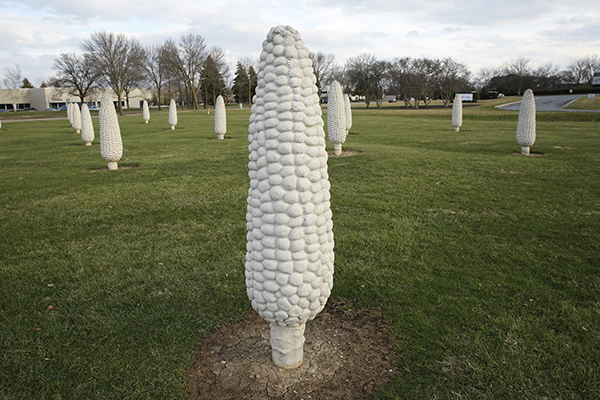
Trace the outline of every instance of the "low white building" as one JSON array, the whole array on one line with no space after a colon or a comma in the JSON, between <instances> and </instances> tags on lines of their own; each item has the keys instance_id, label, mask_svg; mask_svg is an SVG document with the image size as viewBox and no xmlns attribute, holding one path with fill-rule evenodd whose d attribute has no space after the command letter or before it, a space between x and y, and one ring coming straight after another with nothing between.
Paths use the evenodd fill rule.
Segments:
<instances>
[{"instance_id":1,"label":"low white building","mask_svg":"<svg viewBox=\"0 0 600 400\"><path fill-rule=\"evenodd\" d=\"M68 89L50 87L49 88L27 89L0 89L0 109L6 109L12 111L15 107L19 110L32 107L39 111L50 109L57 109L69 103L81 103L80 98L69 93ZM138 89L133 89L129 94L129 105L128 107L126 95L122 94L122 104L123 108L141 108L144 100L151 102L152 98L152 94L150 90ZM111 89L94 89L90 95L85 98L85 103L89 106L100 106L100 99L105 92L112 95L113 102L116 106L118 99Z\"/></svg>"}]
</instances>

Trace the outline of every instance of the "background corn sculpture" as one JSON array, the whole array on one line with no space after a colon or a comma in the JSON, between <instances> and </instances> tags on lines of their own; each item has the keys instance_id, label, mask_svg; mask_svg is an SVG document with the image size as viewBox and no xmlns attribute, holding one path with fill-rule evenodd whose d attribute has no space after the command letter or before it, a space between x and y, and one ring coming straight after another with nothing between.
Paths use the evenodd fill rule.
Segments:
<instances>
[{"instance_id":1,"label":"background corn sculpture","mask_svg":"<svg viewBox=\"0 0 600 400\"><path fill-rule=\"evenodd\" d=\"M108 94L104 94L101 99L101 107L99 113L101 153L103 159L107 161L109 170L117 170L118 168L117 162L122 158L123 149L121 135L115 108L110 95Z\"/></svg>"},{"instance_id":2,"label":"background corn sculpture","mask_svg":"<svg viewBox=\"0 0 600 400\"><path fill-rule=\"evenodd\" d=\"M344 94L344 104L346 119L346 135L348 135L350 130L352 126L352 111L351 106L350 99L348 94Z\"/></svg>"},{"instance_id":3,"label":"background corn sculpture","mask_svg":"<svg viewBox=\"0 0 600 400\"><path fill-rule=\"evenodd\" d=\"M173 131L178 121L176 104L173 98L170 100L169 111L169 116L168 121L170 126Z\"/></svg>"},{"instance_id":4,"label":"background corn sculpture","mask_svg":"<svg viewBox=\"0 0 600 400\"><path fill-rule=\"evenodd\" d=\"M226 115L225 104L222 96L220 95L216 98L215 111L215 131L218 139L223 139L226 132Z\"/></svg>"},{"instance_id":5,"label":"background corn sculpture","mask_svg":"<svg viewBox=\"0 0 600 400\"><path fill-rule=\"evenodd\" d=\"M77 134L81 134L81 113L79 107L80 106L76 103L73 104L72 113L72 125L74 129L75 129Z\"/></svg>"},{"instance_id":6,"label":"background corn sculpture","mask_svg":"<svg viewBox=\"0 0 600 400\"><path fill-rule=\"evenodd\" d=\"M258 70L258 81L249 127L249 170L250 184L247 209L247 231L246 278L247 292L253 307L270 325L272 356L275 365L285 368L295 368L302 365L305 323L313 318L323 309L332 289L334 266L332 219L323 122L316 81L309 54L298 32L290 26L278 26L271 29L263 43Z\"/></svg>"},{"instance_id":7,"label":"background corn sculpture","mask_svg":"<svg viewBox=\"0 0 600 400\"><path fill-rule=\"evenodd\" d=\"M73 120L72 115L73 107L72 109L73 103L69 103L68 105L67 103L67 118L70 124L73 126Z\"/></svg>"},{"instance_id":8,"label":"background corn sculpture","mask_svg":"<svg viewBox=\"0 0 600 400\"><path fill-rule=\"evenodd\" d=\"M330 141L334 146L334 155L342 155L342 145L346 139L347 129L346 110L342 88L338 81L333 81L330 85L328 94L327 109L327 118L328 136Z\"/></svg>"},{"instance_id":9,"label":"background corn sculpture","mask_svg":"<svg viewBox=\"0 0 600 400\"><path fill-rule=\"evenodd\" d=\"M85 142L86 146L91 146L93 141L95 137L93 125L90 113L87 105L83 102L81 109L81 132L82 140Z\"/></svg>"},{"instance_id":10,"label":"background corn sculpture","mask_svg":"<svg viewBox=\"0 0 600 400\"><path fill-rule=\"evenodd\" d=\"M531 89L527 89L524 94L522 100L519 113L516 137L518 143L522 148L522 155L530 155L530 147L534 144L536 137L536 110L533 91Z\"/></svg>"},{"instance_id":11,"label":"background corn sculpture","mask_svg":"<svg viewBox=\"0 0 600 400\"><path fill-rule=\"evenodd\" d=\"M461 95L457 93L454 98L454 100L452 110L452 124L456 132L459 132L460 128L462 125L462 114L463 109L462 104L462 100Z\"/></svg>"},{"instance_id":12,"label":"background corn sculpture","mask_svg":"<svg viewBox=\"0 0 600 400\"><path fill-rule=\"evenodd\" d=\"M145 100L144 99L142 108L143 110L143 114L142 112L143 119L145 123L148 123L150 118L150 114L148 106L148 102Z\"/></svg>"}]
</instances>

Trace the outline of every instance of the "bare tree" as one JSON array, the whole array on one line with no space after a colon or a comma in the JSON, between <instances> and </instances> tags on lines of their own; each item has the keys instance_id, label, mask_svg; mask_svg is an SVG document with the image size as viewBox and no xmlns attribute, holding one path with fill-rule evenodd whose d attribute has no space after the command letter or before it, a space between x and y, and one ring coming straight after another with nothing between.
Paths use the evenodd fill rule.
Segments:
<instances>
[{"instance_id":1,"label":"bare tree","mask_svg":"<svg viewBox=\"0 0 600 400\"><path fill-rule=\"evenodd\" d=\"M515 83L517 87L517 94L520 95L527 85L531 80L532 75L532 71L530 59L521 56L511 61L504 64L501 68L501 72L507 77L513 77Z\"/></svg>"},{"instance_id":2,"label":"bare tree","mask_svg":"<svg viewBox=\"0 0 600 400\"><path fill-rule=\"evenodd\" d=\"M540 66L535 70L533 74L535 78L536 83L536 87L540 89L554 89L560 87L561 82L560 71L559 67L555 65L551 62L549 62Z\"/></svg>"},{"instance_id":3,"label":"bare tree","mask_svg":"<svg viewBox=\"0 0 600 400\"><path fill-rule=\"evenodd\" d=\"M3 85L9 90L9 95L13 105L13 111L17 112L17 103L19 99L20 95L20 86L23 80L21 67L19 65L15 65L15 68L5 67L4 79L2 81Z\"/></svg>"},{"instance_id":4,"label":"bare tree","mask_svg":"<svg viewBox=\"0 0 600 400\"><path fill-rule=\"evenodd\" d=\"M438 75L436 80L437 84L437 88L444 102L444 106L447 107L457 91L468 88L471 73L466 65L458 62L452 58L448 57L440 60L436 60L437 63Z\"/></svg>"},{"instance_id":5,"label":"bare tree","mask_svg":"<svg viewBox=\"0 0 600 400\"><path fill-rule=\"evenodd\" d=\"M389 75L391 84L402 93L404 102L407 107L419 108L421 100L428 106L438 81L440 66L439 60L426 58L418 58L404 57L402 58L396 58L390 65L390 71Z\"/></svg>"},{"instance_id":6,"label":"bare tree","mask_svg":"<svg viewBox=\"0 0 600 400\"><path fill-rule=\"evenodd\" d=\"M317 80L316 84L318 89L319 99L321 96L322 88L325 87L335 80L333 76L335 69L337 66L335 62L335 55L331 53L326 54L322 52L315 53L310 53L309 56L312 61L312 64L315 76Z\"/></svg>"},{"instance_id":7,"label":"bare tree","mask_svg":"<svg viewBox=\"0 0 600 400\"><path fill-rule=\"evenodd\" d=\"M490 83L493 77L498 76L498 69L491 67L485 67L480 69L476 76L474 80L475 85L478 90L486 92L490 90Z\"/></svg>"},{"instance_id":8,"label":"bare tree","mask_svg":"<svg viewBox=\"0 0 600 400\"><path fill-rule=\"evenodd\" d=\"M92 58L86 53L81 56L71 53L61 53L54 61L52 68L58 73L57 79L59 85L67 90L69 94L79 97L82 104L97 85L100 75L94 66Z\"/></svg>"},{"instance_id":9,"label":"bare tree","mask_svg":"<svg viewBox=\"0 0 600 400\"><path fill-rule=\"evenodd\" d=\"M597 54L590 54L573 60L567 67L563 74L563 79L568 83L574 85L582 86L587 84L591 85L592 83L594 72L594 68L598 62L599 58Z\"/></svg>"},{"instance_id":10,"label":"bare tree","mask_svg":"<svg viewBox=\"0 0 600 400\"><path fill-rule=\"evenodd\" d=\"M376 101L378 108L381 107L387 70L387 63L378 59L373 55L365 53L355 57L349 58L346 63L346 75L347 83L352 89L355 94L365 96L366 107L368 108L372 100Z\"/></svg>"},{"instance_id":11,"label":"bare tree","mask_svg":"<svg viewBox=\"0 0 600 400\"><path fill-rule=\"evenodd\" d=\"M168 77L171 64L169 58L169 41L168 41L161 45L147 46L144 52L144 59L143 66L148 79L156 89L158 104L158 110L161 111L162 97L162 88L163 84Z\"/></svg>"},{"instance_id":12,"label":"bare tree","mask_svg":"<svg viewBox=\"0 0 600 400\"><path fill-rule=\"evenodd\" d=\"M191 93L193 101L193 107L197 110L199 105L198 96L201 85L201 76L205 61L208 55L206 49L205 39L201 35L191 34L182 36L178 46L171 42L168 46L168 49L173 66L177 72L179 76Z\"/></svg>"},{"instance_id":13,"label":"bare tree","mask_svg":"<svg viewBox=\"0 0 600 400\"><path fill-rule=\"evenodd\" d=\"M123 114L122 101L122 96L126 88L129 87L139 74L143 57L143 49L138 40L128 37L122 33L117 34L112 32L101 31L92 34L90 39L84 41L81 46L83 50L87 52L93 61L97 71L102 77L105 82L115 93L118 99L118 111L121 116Z\"/></svg>"}]
</instances>

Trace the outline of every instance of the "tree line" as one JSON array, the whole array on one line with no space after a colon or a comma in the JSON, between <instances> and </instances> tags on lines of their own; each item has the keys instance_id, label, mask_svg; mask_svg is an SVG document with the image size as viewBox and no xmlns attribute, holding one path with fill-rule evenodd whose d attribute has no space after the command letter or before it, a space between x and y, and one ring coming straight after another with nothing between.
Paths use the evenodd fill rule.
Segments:
<instances>
[{"instance_id":1,"label":"tree line","mask_svg":"<svg viewBox=\"0 0 600 400\"><path fill-rule=\"evenodd\" d=\"M155 93L153 101L159 108L171 99L181 104L188 104L190 108L198 109L202 105L215 104L216 98L226 90L226 78L229 73L229 67L225 59L225 52L217 46L209 48L204 38L200 35L190 33L182 36L178 42L168 38L164 43L145 47L136 39L120 33L102 31L94 33L80 45L84 54L64 53L54 59L53 68L58 75L51 85L66 88L83 102L99 87L112 88L118 99L118 112L122 115L122 104L124 100L129 107L129 95L134 88L151 87Z\"/></svg>"},{"instance_id":2,"label":"tree line","mask_svg":"<svg viewBox=\"0 0 600 400\"><path fill-rule=\"evenodd\" d=\"M159 45L142 46L138 40L121 33L101 31L92 34L80 44L83 54L63 53L54 59L53 67L57 75L48 85L64 88L84 102L97 87L111 88L118 98L118 110L121 114L123 100L129 105L129 93L135 88L151 88L154 94L153 102L160 107L171 99L195 109L214 104L219 95L241 102L251 102L257 83L257 61L247 57L238 60L233 73L225 59L225 51L215 46L209 48L204 38L197 34L185 34L177 41L170 39ZM320 95L322 90L335 80L341 83L344 92L364 98L368 108L373 101L380 108L385 95L392 95L408 107L417 108L423 105L428 106L431 99L441 99L447 107L456 92L494 92L521 95L527 87L535 90L590 86L593 78L594 68L600 61L598 55L594 54L575 59L564 69L550 62L534 69L532 61L522 56L496 67L482 69L474 76L466 65L452 58L410 57L399 57L387 60L365 53L348 59L344 65L337 64L332 53L310 53ZM23 77L19 74L4 80L6 85L16 88ZM21 87L30 87L30 83L24 78Z\"/></svg>"},{"instance_id":3,"label":"tree line","mask_svg":"<svg viewBox=\"0 0 600 400\"><path fill-rule=\"evenodd\" d=\"M502 93L512 95L521 95L528 87L534 90L592 86L594 69L600 62L600 58L596 53L575 59L563 70L551 62L534 69L531 60L524 57L518 57L497 67L481 69L474 77L467 66L451 57L441 58L417 57L401 57L390 60L380 60L370 54L362 54L348 59L344 67L331 66L329 79L336 79L342 84L346 93L362 96L365 100L367 108L373 100L379 108L385 95L393 95L408 107L417 108L423 104L427 106L432 99L441 99L446 107L457 92L481 92L482 96L490 93Z\"/></svg>"}]
</instances>

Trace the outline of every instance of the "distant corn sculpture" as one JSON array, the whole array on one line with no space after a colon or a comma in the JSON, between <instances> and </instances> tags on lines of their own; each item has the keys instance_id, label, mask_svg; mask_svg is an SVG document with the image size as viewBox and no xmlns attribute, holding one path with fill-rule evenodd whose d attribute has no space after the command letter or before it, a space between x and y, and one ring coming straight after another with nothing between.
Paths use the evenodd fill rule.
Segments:
<instances>
[{"instance_id":1,"label":"distant corn sculpture","mask_svg":"<svg viewBox=\"0 0 600 400\"><path fill-rule=\"evenodd\" d=\"M217 98L215 106L215 131L218 139L223 139L226 132L226 114L225 105L223 97L220 94Z\"/></svg>"},{"instance_id":2,"label":"distant corn sculpture","mask_svg":"<svg viewBox=\"0 0 600 400\"><path fill-rule=\"evenodd\" d=\"M173 131L178 122L176 104L173 98L170 100L169 111L169 116L168 121L170 126Z\"/></svg>"},{"instance_id":3,"label":"distant corn sculpture","mask_svg":"<svg viewBox=\"0 0 600 400\"><path fill-rule=\"evenodd\" d=\"M81 117L81 113L79 107L79 105L75 103L74 105L73 103L72 114L72 118L73 122L72 123L73 127L76 131L77 135L81 133L81 123L82 125Z\"/></svg>"},{"instance_id":4,"label":"distant corn sculpture","mask_svg":"<svg viewBox=\"0 0 600 400\"><path fill-rule=\"evenodd\" d=\"M452 124L456 132L459 132L460 128L462 125L462 116L463 112L462 101L461 95L457 93L454 98L454 100L452 110Z\"/></svg>"},{"instance_id":5,"label":"distant corn sculpture","mask_svg":"<svg viewBox=\"0 0 600 400\"><path fill-rule=\"evenodd\" d=\"M99 113L100 131L101 153L103 159L107 161L109 170L118 170L118 162L122 156L123 150L121 135L117 115L110 94L104 94L101 99L101 105Z\"/></svg>"},{"instance_id":6,"label":"distant corn sculpture","mask_svg":"<svg viewBox=\"0 0 600 400\"><path fill-rule=\"evenodd\" d=\"M347 127L346 110L342 88L338 81L333 81L329 88L327 106L327 123L329 140L334 146L334 155L342 155L342 144L346 141Z\"/></svg>"},{"instance_id":7,"label":"distant corn sculpture","mask_svg":"<svg viewBox=\"0 0 600 400\"><path fill-rule=\"evenodd\" d=\"M143 102L142 110L143 110L142 114L144 122L147 123L148 123L150 118L150 114L149 110L148 103L145 99Z\"/></svg>"},{"instance_id":8,"label":"distant corn sculpture","mask_svg":"<svg viewBox=\"0 0 600 400\"><path fill-rule=\"evenodd\" d=\"M84 102L81 109L81 130L82 140L85 142L86 146L91 146L93 141L95 137L93 125L91 117L88 106Z\"/></svg>"},{"instance_id":9,"label":"distant corn sculpture","mask_svg":"<svg viewBox=\"0 0 600 400\"><path fill-rule=\"evenodd\" d=\"M536 109L535 105L534 94L531 89L527 89L524 94L522 99L519 113L516 137L518 143L522 148L522 155L530 155L530 147L534 144L536 137Z\"/></svg>"}]
</instances>

